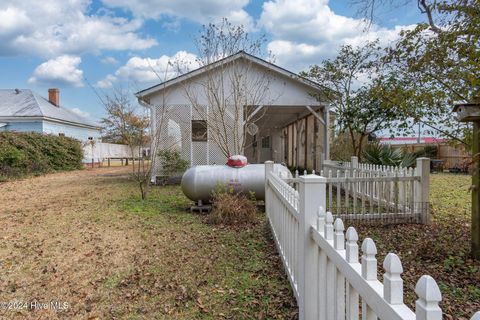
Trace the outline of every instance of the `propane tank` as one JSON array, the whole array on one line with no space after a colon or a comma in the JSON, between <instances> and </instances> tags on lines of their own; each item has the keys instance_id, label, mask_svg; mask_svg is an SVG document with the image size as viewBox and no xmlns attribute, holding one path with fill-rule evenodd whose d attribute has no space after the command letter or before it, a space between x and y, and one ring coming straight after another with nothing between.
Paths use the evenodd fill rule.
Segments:
<instances>
[{"instance_id":1,"label":"propane tank","mask_svg":"<svg viewBox=\"0 0 480 320\"><path fill-rule=\"evenodd\" d=\"M232 189L236 192L247 194L253 191L257 200L265 200L265 164L247 164L240 167L233 167L226 165L205 165L195 166L187 170L182 177L181 185L183 193L190 199L194 201L198 201L207 202L211 199L212 193L218 185L224 185ZM285 166L278 164L274 164L273 171L284 178L291 178L292 176L289 170Z\"/></svg>"}]
</instances>

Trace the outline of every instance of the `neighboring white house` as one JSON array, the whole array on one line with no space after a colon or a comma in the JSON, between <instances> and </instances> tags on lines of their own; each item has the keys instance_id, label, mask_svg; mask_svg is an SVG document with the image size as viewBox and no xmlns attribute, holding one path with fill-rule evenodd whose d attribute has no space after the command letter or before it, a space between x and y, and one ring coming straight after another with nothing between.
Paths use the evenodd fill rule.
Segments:
<instances>
[{"instance_id":1,"label":"neighboring white house","mask_svg":"<svg viewBox=\"0 0 480 320\"><path fill-rule=\"evenodd\" d=\"M58 89L49 89L49 100L28 89L0 89L0 131L35 132L58 135L62 135L84 141L91 139L95 140L100 138L100 125L75 113L71 110L60 105L60 94Z\"/></svg>"},{"instance_id":2,"label":"neighboring white house","mask_svg":"<svg viewBox=\"0 0 480 320\"><path fill-rule=\"evenodd\" d=\"M320 159L328 158L328 129L325 125L328 121L328 105L317 100L314 96L320 95L320 85L262 59L241 51L236 54L136 93L139 103L149 106L153 120L152 131L161 128L158 149L174 148L180 151L182 156L192 165L213 164L224 164L227 158L213 138L210 118L204 116L211 113L213 108L209 106L213 94L206 87L211 79L222 79L213 86L223 87L221 93L225 101L236 95L245 95L242 99L249 102L241 107L246 110L237 117L232 114L234 109L229 107L225 112L232 128L236 125L245 130L245 114L263 114L254 123L254 128L247 129L243 151L251 164L271 160L292 164L288 160L297 159L296 165L304 167L301 162L310 159L315 159L314 168L319 168ZM256 88L259 84L258 79L268 79L266 88ZM231 83L242 77L241 92ZM256 100L247 96L251 93L258 95ZM238 70L245 70L241 77L238 76ZM230 136L227 143L234 143ZM236 72L236 78L231 76ZM230 69L236 68L235 72Z\"/></svg>"}]
</instances>

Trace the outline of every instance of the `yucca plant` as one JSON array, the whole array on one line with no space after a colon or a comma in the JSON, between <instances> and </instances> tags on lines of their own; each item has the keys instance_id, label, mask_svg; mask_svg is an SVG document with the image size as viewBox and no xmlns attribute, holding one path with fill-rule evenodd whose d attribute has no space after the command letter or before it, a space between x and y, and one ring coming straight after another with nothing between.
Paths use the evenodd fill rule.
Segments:
<instances>
[{"instance_id":1,"label":"yucca plant","mask_svg":"<svg viewBox=\"0 0 480 320\"><path fill-rule=\"evenodd\" d=\"M378 165L383 165L405 167L411 167L415 165L416 158L415 154L403 152L401 149L393 149L391 146L377 143L370 143L366 148L363 153L363 160L367 163Z\"/></svg>"}]
</instances>

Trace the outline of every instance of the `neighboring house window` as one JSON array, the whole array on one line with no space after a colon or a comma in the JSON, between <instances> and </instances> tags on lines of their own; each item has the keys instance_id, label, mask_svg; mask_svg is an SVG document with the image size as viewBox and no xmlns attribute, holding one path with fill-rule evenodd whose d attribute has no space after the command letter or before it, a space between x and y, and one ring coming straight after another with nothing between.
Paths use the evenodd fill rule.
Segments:
<instances>
[{"instance_id":1,"label":"neighboring house window","mask_svg":"<svg viewBox=\"0 0 480 320\"><path fill-rule=\"evenodd\" d=\"M197 142L206 142L208 137L207 136L207 122L204 120L192 120L192 141Z\"/></svg>"},{"instance_id":2,"label":"neighboring house window","mask_svg":"<svg viewBox=\"0 0 480 320\"><path fill-rule=\"evenodd\" d=\"M60 137L64 137L66 135L64 133L60 133L58 134Z\"/></svg>"},{"instance_id":3,"label":"neighboring house window","mask_svg":"<svg viewBox=\"0 0 480 320\"><path fill-rule=\"evenodd\" d=\"M262 148L270 148L270 136L265 136L267 137L263 137L262 140Z\"/></svg>"}]
</instances>

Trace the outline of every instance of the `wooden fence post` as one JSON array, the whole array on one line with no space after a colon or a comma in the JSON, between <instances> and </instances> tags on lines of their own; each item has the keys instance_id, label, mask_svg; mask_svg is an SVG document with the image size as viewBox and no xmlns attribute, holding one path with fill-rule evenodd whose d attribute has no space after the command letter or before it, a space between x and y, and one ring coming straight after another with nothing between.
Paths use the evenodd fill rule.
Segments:
<instances>
[{"instance_id":1,"label":"wooden fence post","mask_svg":"<svg viewBox=\"0 0 480 320\"><path fill-rule=\"evenodd\" d=\"M318 258L318 247L311 236L311 227L316 226L317 220L317 213L320 206L326 209L326 178L315 175L304 175L299 177L299 236L298 243L299 279L298 284L300 301L298 301L299 307L299 319L303 320L318 319L318 311L317 307L318 299L318 274L317 270Z\"/></svg>"},{"instance_id":2,"label":"wooden fence post","mask_svg":"<svg viewBox=\"0 0 480 320\"><path fill-rule=\"evenodd\" d=\"M420 177L420 181L415 182L414 199L414 207L417 208L416 214L420 215L420 221L424 224L429 224L431 221L429 206L429 186L430 164L430 159L422 157L423 158L417 158L416 162L415 175Z\"/></svg>"}]
</instances>

